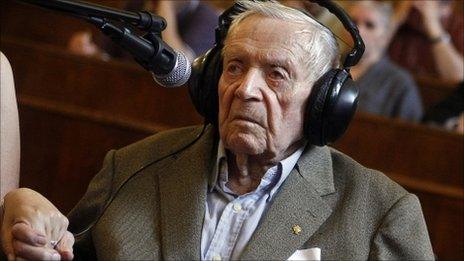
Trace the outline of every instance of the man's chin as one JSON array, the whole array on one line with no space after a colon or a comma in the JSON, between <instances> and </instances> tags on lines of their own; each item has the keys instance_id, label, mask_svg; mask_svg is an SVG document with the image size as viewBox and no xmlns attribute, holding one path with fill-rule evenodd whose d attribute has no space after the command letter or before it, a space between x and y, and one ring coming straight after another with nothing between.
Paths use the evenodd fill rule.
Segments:
<instances>
[{"instance_id":1,"label":"man's chin","mask_svg":"<svg viewBox=\"0 0 464 261\"><path fill-rule=\"evenodd\" d=\"M224 142L225 148L235 154L240 154L253 155L262 154L265 149L265 145L264 141L258 138L254 135L249 134L245 134L239 133L241 134L235 134L228 137L226 139Z\"/></svg>"}]
</instances>

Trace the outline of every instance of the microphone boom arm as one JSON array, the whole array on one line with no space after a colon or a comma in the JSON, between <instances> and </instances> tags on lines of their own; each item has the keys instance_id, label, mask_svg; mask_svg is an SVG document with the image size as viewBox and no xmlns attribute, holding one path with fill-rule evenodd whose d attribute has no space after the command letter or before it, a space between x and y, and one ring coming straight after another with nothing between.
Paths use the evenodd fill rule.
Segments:
<instances>
[{"instance_id":1,"label":"microphone boom arm","mask_svg":"<svg viewBox=\"0 0 464 261\"><path fill-rule=\"evenodd\" d=\"M109 22L105 19L93 18L86 19L96 26L106 35L111 38L114 42L133 55L134 59L143 67L147 70L162 75L169 73L175 65L176 58L171 56L176 53L171 47L164 43L156 33L149 33L143 37L133 33L129 28L122 26L118 26Z\"/></svg>"},{"instance_id":2,"label":"microphone boom arm","mask_svg":"<svg viewBox=\"0 0 464 261\"><path fill-rule=\"evenodd\" d=\"M45 8L60 11L85 20L97 26L104 34L108 36L117 44L130 53L134 58L142 67L151 72L156 82L161 85L167 87L179 87L186 83L190 76L191 72L190 63L183 53L177 52L161 39L161 33L167 26L165 19L145 11L134 13L94 4L90 4L82 1L60 0L18 0L20 1L39 6ZM137 27L143 31L147 32L143 37L133 32L128 28L129 24ZM123 25L117 25L111 22L114 21Z\"/></svg>"},{"instance_id":3,"label":"microphone boom arm","mask_svg":"<svg viewBox=\"0 0 464 261\"><path fill-rule=\"evenodd\" d=\"M103 18L112 20L125 22L137 27L142 30L148 32L154 32L158 34L166 28L167 24L164 18L158 16L146 11L136 12L136 13L117 9L81 1L65 0L18 0L23 2L39 6L45 8L59 11L72 14L80 17L93 18L91 17Z\"/></svg>"}]
</instances>

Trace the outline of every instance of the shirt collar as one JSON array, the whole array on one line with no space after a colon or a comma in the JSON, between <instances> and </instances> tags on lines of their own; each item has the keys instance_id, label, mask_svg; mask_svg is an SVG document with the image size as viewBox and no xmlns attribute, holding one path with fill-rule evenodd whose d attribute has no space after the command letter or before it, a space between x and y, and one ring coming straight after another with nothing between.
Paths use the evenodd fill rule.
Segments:
<instances>
[{"instance_id":1,"label":"shirt collar","mask_svg":"<svg viewBox=\"0 0 464 261\"><path fill-rule=\"evenodd\" d=\"M270 198L274 197L273 196L277 191L289 175L297 163L302 154L304 150L305 146L303 146L300 148L288 157L278 163L282 166L282 171L281 176L279 180L276 184L271 190L270 194Z\"/></svg>"},{"instance_id":2,"label":"shirt collar","mask_svg":"<svg viewBox=\"0 0 464 261\"><path fill-rule=\"evenodd\" d=\"M271 167L265 174L262 179L261 183L258 188L264 183L271 184L270 195L269 200L272 198L289 175L297 163L298 160L302 154L305 146L303 146L288 157L279 162L276 166ZM223 144L221 140L220 140L218 145L218 149L215 166L213 170L211 182L209 185L209 190L211 193L216 185L221 185L217 182L225 181L226 183L229 177L226 175L220 176L221 172L223 173L227 173L227 170L222 170L219 168L227 168L227 155Z\"/></svg>"},{"instance_id":3,"label":"shirt collar","mask_svg":"<svg viewBox=\"0 0 464 261\"><path fill-rule=\"evenodd\" d=\"M220 169L221 161L226 160L226 153L225 149L221 140L220 139L218 145L216 161L212 172L210 175L211 175L210 181L208 185L208 191L211 192L216 184L217 183L218 175L220 171Z\"/></svg>"}]
</instances>

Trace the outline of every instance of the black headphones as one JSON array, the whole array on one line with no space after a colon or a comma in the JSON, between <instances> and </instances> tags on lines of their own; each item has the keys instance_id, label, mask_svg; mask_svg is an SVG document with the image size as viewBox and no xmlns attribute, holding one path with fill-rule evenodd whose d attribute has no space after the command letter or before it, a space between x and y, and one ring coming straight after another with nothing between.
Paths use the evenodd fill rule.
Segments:
<instances>
[{"instance_id":1,"label":"black headphones","mask_svg":"<svg viewBox=\"0 0 464 261\"><path fill-rule=\"evenodd\" d=\"M354 41L354 46L343 62L343 68L331 69L314 83L307 105L304 123L304 135L312 145L322 146L333 142L345 132L356 110L358 98L358 90L353 81L349 72L350 67L357 64L364 51L364 44L356 26L344 10L330 0L309 0L327 9L337 17L351 35ZM188 83L189 92L193 103L196 109L205 119L209 123L217 125L219 108L218 103L218 85L222 72L222 57L221 53L225 39L232 21L231 17L244 11L243 7L236 3L219 16L219 23L216 29L216 39L215 46L205 54L195 60L192 66L192 75Z\"/></svg>"}]
</instances>

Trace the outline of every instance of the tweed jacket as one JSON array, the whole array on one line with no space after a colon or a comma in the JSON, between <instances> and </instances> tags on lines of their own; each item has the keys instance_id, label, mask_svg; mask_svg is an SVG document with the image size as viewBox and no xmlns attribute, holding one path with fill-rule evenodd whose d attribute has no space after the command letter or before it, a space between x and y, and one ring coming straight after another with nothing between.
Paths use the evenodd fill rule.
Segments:
<instances>
[{"instance_id":1,"label":"tweed jacket","mask_svg":"<svg viewBox=\"0 0 464 261\"><path fill-rule=\"evenodd\" d=\"M208 127L203 135L191 145L202 129L198 127L190 127L160 133L124 148L107 154L102 170L92 180L85 195L69 215L71 232L82 234L76 237L75 256L87 259L115 260L119 259L200 260L200 245L208 183L212 182L212 171L216 157L218 140L217 131L212 127ZM365 168L343 154L331 148L307 146L303 154L271 203L244 251L241 260L287 260L296 250L316 247L321 248L321 259L347 259L352 260L381 259L404 259L429 260L434 258L426 226L418 199L379 172ZM296 225L301 226L301 232L293 233L292 228Z\"/></svg>"}]
</instances>

